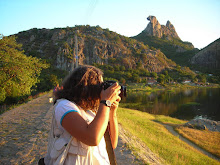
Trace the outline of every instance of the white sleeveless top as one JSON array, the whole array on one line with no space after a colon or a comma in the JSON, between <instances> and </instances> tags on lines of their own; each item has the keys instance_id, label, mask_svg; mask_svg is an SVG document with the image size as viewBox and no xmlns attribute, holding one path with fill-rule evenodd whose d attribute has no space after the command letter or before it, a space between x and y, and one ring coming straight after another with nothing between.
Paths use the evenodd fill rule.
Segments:
<instances>
[{"instance_id":1,"label":"white sleeveless top","mask_svg":"<svg viewBox=\"0 0 220 165\"><path fill-rule=\"evenodd\" d=\"M66 115L71 112L79 113L82 117L88 124L91 123L95 116L95 115L92 111L88 111L80 110L74 103L69 101L65 99L59 99L61 100L57 100L57 102L54 107L54 114L50 136L48 144L48 152L45 158L45 164L54 164L56 160L59 155L64 149L66 145L70 140L71 139L71 135L63 128L61 124L64 117ZM98 146L89 146L77 140L76 138L72 137L72 138L69 150L67 156L65 160L64 165L108 165L110 164L108 156L106 149L106 143L105 145L104 135Z\"/></svg>"}]
</instances>

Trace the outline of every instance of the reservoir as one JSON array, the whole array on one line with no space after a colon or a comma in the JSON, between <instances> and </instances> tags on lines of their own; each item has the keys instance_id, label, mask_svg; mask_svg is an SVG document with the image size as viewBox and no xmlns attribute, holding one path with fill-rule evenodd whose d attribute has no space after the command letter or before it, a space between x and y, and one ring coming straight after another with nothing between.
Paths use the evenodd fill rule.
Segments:
<instances>
[{"instance_id":1,"label":"reservoir","mask_svg":"<svg viewBox=\"0 0 220 165\"><path fill-rule=\"evenodd\" d=\"M173 117L186 120L189 120L197 118L204 118L213 120L220 121L220 88L197 88L193 89L189 89L170 91L144 92L138 92L140 91L132 92L128 92L127 97L123 102L122 107L126 107L128 108L135 109L153 114L164 115Z\"/></svg>"}]
</instances>

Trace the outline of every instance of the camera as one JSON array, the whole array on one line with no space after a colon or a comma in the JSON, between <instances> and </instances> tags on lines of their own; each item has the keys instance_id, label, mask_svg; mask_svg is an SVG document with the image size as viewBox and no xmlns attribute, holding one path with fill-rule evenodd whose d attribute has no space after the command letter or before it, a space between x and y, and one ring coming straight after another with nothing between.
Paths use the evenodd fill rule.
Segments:
<instances>
[{"instance_id":1,"label":"camera","mask_svg":"<svg viewBox=\"0 0 220 165\"><path fill-rule=\"evenodd\" d=\"M106 81L103 82L104 90L105 90L109 87L115 83L116 83L116 81L110 80ZM121 90L120 88L121 92L119 95L121 98L122 100L125 96L126 98L126 86L121 86Z\"/></svg>"}]
</instances>

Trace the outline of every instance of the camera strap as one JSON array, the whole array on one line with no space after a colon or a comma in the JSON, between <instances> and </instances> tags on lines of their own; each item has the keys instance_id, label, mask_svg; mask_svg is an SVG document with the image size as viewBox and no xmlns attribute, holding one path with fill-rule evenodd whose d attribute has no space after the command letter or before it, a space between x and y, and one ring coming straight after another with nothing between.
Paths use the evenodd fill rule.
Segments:
<instances>
[{"instance_id":1,"label":"camera strap","mask_svg":"<svg viewBox=\"0 0 220 165\"><path fill-rule=\"evenodd\" d=\"M109 122L105 133L104 136L106 144L106 147L110 163L110 165L117 165L116 159L113 147L112 148L112 144L110 134L110 125Z\"/></svg>"}]
</instances>

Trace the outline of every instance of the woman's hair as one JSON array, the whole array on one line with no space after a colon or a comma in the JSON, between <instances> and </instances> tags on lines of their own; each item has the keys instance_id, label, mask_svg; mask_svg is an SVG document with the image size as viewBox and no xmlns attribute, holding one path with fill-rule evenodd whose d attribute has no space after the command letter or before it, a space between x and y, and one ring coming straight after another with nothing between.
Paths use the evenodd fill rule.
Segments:
<instances>
[{"instance_id":1,"label":"woman's hair","mask_svg":"<svg viewBox=\"0 0 220 165\"><path fill-rule=\"evenodd\" d=\"M63 98L74 102L78 105L85 110L91 110L96 111L99 105L100 99L100 95L102 88L102 80L103 72L99 69L93 66L87 65L82 65L84 66L80 66L73 70L73 71L70 75L66 77L62 85L62 89L58 90L55 95L56 95L56 99L60 99Z\"/></svg>"}]
</instances>

